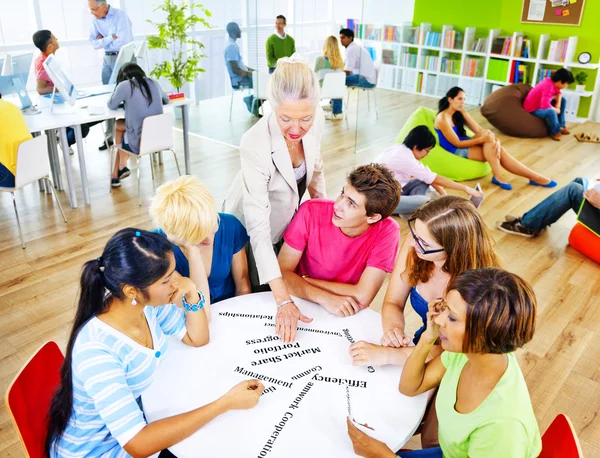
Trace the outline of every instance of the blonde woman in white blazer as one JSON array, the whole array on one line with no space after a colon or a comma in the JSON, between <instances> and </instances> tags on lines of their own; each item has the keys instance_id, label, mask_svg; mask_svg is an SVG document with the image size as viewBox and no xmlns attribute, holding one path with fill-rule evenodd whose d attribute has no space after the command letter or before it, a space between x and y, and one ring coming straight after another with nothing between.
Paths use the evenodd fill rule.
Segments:
<instances>
[{"instance_id":1,"label":"blonde woman in white blazer","mask_svg":"<svg viewBox=\"0 0 600 458\"><path fill-rule=\"evenodd\" d=\"M276 332L284 342L294 341L298 320L308 323L313 320L303 315L294 303L282 278L274 246L279 244L307 191L311 198L326 198L326 192L320 148L323 119L323 113L319 106L319 82L317 76L307 63L295 55L290 58L279 59L276 70L270 78L268 88L268 99L273 111L259 121L242 137L240 145L241 171L236 178L224 205L224 210L237 216L243 221L250 237L253 255L257 267L260 284L269 284L277 305Z\"/></svg>"}]
</instances>

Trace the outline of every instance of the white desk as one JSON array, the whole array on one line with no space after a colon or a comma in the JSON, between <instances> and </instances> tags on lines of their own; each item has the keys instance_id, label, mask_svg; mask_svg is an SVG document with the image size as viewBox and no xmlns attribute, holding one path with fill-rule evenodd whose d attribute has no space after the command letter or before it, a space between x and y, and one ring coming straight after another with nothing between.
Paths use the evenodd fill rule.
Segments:
<instances>
[{"instance_id":1,"label":"white desk","mask_svg":"<svg viewBox=\"0 0 600 458\"><path fill-rule=\"evenodd\" d=\"M272 317L276 309L271 293L261 293L234 298L212 306L211 341L206 347L193 348L171 338L168 351L163 355L153 383L143 395L143 406L148 421L154 421L185 412L215 400L240 381L257 377L239 372L238 368L275 379L280 382L263 381L266 389L256 407L246 411L231 411L217 418L180 443L169 448L178 458L251 457L259 456L292 458L299 457L355 457L347 431L348 406L345 380L349 380L352 415L358 422L365 423L386 434L386 442L394 450L400 449L412 435L420 422L427 403L427 394L411 398L400 395L398 388L402 368L397 366L375 367L373 373L366 367L354 367L348 352L350 344L344 330L355 340L379 341L382 333L381 316L368 308L351 317L342 318L329 314L316 304L301 300L296 300L303 313L315 320L309 324L299 323L301 328L329 331L338 335L299 330L294 344L284 344L279 340L253 344L252 339L268 339L275 336ZM226 313L260 315L255 318L225 315ZM299 395L309 383L313 383L298 402ZM266 444L273 448L263 453ZM288 348L276 349L284 345Z\"/></svg>"},{"instance_id":2,"label":"white desk","mask_svg":"<svg viewBox=\"0 0 600 458\"><path fill-rule=\"evenodd\" d=\"M90 204L89 188L81 130L81 125L92 122L124 117L124 109L112 110L107 109L103 115L90 115L87 106L92 104L105 106L111 94L106 94L78 99L72 113L68 114L61 114L51 113L49 99L32 92L29 96L42 112L41 114L24 116L30 132L40 132L57 129L59 133L65 166L70 203L72 208L77 208L77 199L69 157L66 133L66 128L72 126L75 130L82 187L85 204ZM192 103L191 99L186 99L175 100L166 106L171 107L181 107L182 113L183 135L186 174L191 173L189 150L189 138L188 134L189 126L188 105ZM56 186L61 190L60 168L56 148L50 148L50 159ZM57 106L56 110L66 110L67 104ZM100 87L82 88L88 91L97 91Z\"/></svg>"}]
</instances>

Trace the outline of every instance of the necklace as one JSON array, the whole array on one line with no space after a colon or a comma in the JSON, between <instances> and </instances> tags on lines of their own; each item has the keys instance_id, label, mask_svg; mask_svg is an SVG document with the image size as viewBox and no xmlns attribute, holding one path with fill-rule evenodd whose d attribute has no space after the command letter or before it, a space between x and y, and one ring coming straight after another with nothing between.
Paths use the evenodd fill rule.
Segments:
<instances>
[{"instance_id":1,"label":"necklace","mask_svg":"<svg viewBox=\"0 0 600 458\"><path fill-rule=\"evenodd\" d=\"M145 328L145 338L144 342L143 342L134 335L129 332L121 323L117 318L113 316L114 319L118 327L128 336L132 338L140 344L147 348L151 348L150 347L148 343L148 328L146 320L144 319L146 325Z\"/></svg>"}]
</instances>

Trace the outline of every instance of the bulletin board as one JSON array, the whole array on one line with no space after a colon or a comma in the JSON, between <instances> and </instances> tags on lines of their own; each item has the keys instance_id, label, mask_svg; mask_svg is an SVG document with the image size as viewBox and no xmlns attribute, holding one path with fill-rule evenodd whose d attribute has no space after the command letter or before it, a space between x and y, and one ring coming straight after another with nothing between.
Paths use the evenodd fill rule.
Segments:
<instances>
[{"instance_id":1,"label":"bulletin board","mask_svg":"<svg viewBox=\"0 0 600 458\"><path fill-rule=\"evenodd\" d=\"M521 18L521 22L544 24L550 24L580 26L585 0L565 0L561 3L566 3L566 5L553 6L553 4L558 4L562 2L550 0L523 0L523 8Z\"/></svg>"}]
</instances>

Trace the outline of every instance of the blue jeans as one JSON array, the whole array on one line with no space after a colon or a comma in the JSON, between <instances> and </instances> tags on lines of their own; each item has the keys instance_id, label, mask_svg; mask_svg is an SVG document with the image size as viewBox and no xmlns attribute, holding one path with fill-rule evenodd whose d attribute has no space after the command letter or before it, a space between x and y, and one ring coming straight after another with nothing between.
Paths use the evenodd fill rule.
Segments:
<instances>
[{"instance_id":1,"label":"blue jeans","mask_svg":"<svg viewBox=\"0 0 600 458\"><path fill-rule=\"evenodd\" d=\"M367 81L363 76L356 74L351 74L346 76L346 86L354 86L364 88L371 88L375 87L375 84L373 84Z\"/></svg>"},{"instance_id":2,"label":"blue jeans","mask_svg":"<svg viewBox=\"0 0 600 458\"><path fill-rule=\"evenodd\" d=\"M559 133L566 125L565 119L566 101L564 97L562 97L560 110L560 114L559 116L553 108L543 109L539 109L532 112L533 115L544 120L548 127L550 131L550 135L555 135Z\"/></svg>"},{"instance_id":3,"label":"blue jeans","mask_svg":"<svg viewBox=\"0 0 600 458\"><path fill-rule=\"evenodd\" d=\"M402 191L400 201L393 214L404 215L411 215L422 205L431 200L431 196L426 195L430 185L417 179L411 179L402 187Z\"/></svg>"},{"instance_id":4,"label":"blue jeans","mask_svg":"<svg viewBox=\"0 0 600 458\"><path fill-rule=\"evenodd\" d=\"M332 108L332 113L335 114L341 114L343 110L343 100L341 99L333 99L331 100Z\"/></svg>"},{"instance_id":5,"label":"blue jeans","mask_svg":"<svg viewBox=\"0 0 600 458\"><path fill-rule=\"evenodd\" d=\"M442 451L440 447L434 447L436 448L431 448L419 450L413 450L405 452L397 452L396 455L401 458L443 458Z\"/></svg>"},{"instance_id":6,"label":"blue jeans","mask_svg":"<svg viewBox=\"0 0 600 458\"><path fill-rule=\"evenodd\" d=\"M582 200L584 199L583 194L587 187L588 180L584 178L576 178L566 186L555 192L536 206L524 214L521 219L521 224L531 230L541 230L557 221L561 217L570 209L577 213L581 205Z\"/></svg>"}]
</instances>

